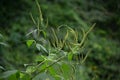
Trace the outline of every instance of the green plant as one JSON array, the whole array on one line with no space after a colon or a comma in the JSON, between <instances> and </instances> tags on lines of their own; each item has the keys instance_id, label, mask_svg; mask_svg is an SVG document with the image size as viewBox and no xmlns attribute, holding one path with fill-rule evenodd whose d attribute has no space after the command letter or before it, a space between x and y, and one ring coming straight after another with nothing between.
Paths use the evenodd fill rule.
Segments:
<instances>
[{"instance_id":1,"label":"green plant","mask_svg":"<svg viewBox=\"0 0 120 80\"><path fill-rule=\"evenodd\" d=\"M81 73L82 69L83 71L81 64L83 64L91 50L88 50L85 56L83 56L79 58L75 55L83 54L79 53L85 46L85 44L84 43L87 37L88 33L92 30L95 25L95 24L86 32L83 30L81 30L83 35L82 36L81 42L78 42L79 35L78 32L66 25L62 25L55 29L46 26L48 26L48 25L44 23L40 7L37 1L37 5L39 10L40 15L37 19L37 22L33 17L31 13L31 17L36 27L36 29L27 34L27 36L31 35L34 31L35 32L37 37L30 39L26 41L27 46L29 47L33 46L37 48L39 52L38 56L36 56L35 61L35 63L27 64L25 64L26 69L25 71L13 70L5 72L0 76L0 80L6 79L11 80L19 80L17 79L24 80L61 80L79 80L81 76L79 74L83 75ZM84 78L84 80L86 79L87 80L89 78Z\"/></svg>"}]
</instances>

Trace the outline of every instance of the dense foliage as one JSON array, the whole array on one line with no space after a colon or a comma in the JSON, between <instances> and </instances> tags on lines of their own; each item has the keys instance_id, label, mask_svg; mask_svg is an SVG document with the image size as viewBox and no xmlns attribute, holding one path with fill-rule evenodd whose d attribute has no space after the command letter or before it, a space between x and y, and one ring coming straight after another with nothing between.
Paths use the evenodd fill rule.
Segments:
<instances>
[{"instance_id":1,"label":"dense foliage","mask_svg":"<svg viewBox=\"0 0 120 80\"><path fill-rule=\"evenodd\" d=\"M1 12L2 16L0 16L2 18L0 21L6 23L8 28L3 31L4 24L0 24L1 29L0 40L0 56L2 56L0 59L0 68L2 73L0 78L2 79L17 80L18 78L22 80L38 80L42 78L43 80L47 79L54 80L62 80L60 79L67 80L89 80L87 79L96 80L120 80L120 71L119 67L120 55L119 51L120 51L119 38L120 32L119 34L120 28L120 18L119 14L120 14L119 0L113 1L112 0L106 1L101 0L101 1L97 0L93 1L93 0L43 0L40 1L40 6L36 5L35 1L30 1L26 0L26 3L30 5L29 9L30 9L31 13L30 14L31 18L29 17L29 13L24 11L20 12L20 16L13 14L17 14L18 9L23 9L21 7L16 10L13 6L12 0L8 4L6 0L1 0L1 5L2 10ZM94 30L87 36L85 40L83 40L84 35L91 29L91 24L93 24L96 23ZM13 22L9 21L7 16L12 17L11 14L19 20ZM7 9L9 8L11 12L8 11L8 15L6 10L4 18L3 14L4 13L3 9ZM21 0L22 1L14 2L16 6L16 4L25 3ZM82 44L78 50L78 46L82 41ZM13 69L10 71L4 72L9 69ZM42 13L39 8L41 5ZM3 5L3 2L7 4L8 5ZM74 46L72 43L75 41ZM89 53L89 49L92 51ZM15 9L16 13L13 12ZM8 21L10 24L8 26Z\"/></svg>"}]
</instances>

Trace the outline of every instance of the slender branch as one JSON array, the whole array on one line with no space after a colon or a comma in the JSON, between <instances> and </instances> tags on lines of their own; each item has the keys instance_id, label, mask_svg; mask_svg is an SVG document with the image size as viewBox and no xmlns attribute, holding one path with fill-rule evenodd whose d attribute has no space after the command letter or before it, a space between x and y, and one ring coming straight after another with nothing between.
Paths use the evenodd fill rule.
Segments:
<instances>
[{"instance_id":1,"label":"slender branch","mask_svg":"<svg viewBox=\"0 0 120 80\"><path fill-rule=\"evenodd\" d=\"M40 71L41 72L52 66L67 56L65 55L61 57L56 60L56 61L49 65L47 67Z\"/></svg>"}]
</instances>

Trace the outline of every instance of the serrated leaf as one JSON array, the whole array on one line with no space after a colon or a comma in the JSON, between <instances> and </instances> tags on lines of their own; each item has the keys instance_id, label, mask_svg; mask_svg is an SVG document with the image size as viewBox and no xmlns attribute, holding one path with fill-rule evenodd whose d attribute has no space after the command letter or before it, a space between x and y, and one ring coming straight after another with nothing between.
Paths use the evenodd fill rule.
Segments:
<instances>
[{"instance_id":1,"label":"serrated leaf","mask_svg":"<svg viewBox=\"0 0 120 80\"><path fill-rule=\"evenodd\" d=\"M33 43L34 42L36 41L34 40L27 40L26 43L29 48Z\"/></svg>"}]
</instances>

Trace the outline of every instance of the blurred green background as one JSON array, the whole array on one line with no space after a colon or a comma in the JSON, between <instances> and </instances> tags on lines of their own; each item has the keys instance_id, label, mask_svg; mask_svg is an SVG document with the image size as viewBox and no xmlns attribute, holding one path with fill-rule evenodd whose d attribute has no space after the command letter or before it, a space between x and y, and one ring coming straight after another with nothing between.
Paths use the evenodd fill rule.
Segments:
<instances>
[{"instance_id":1,"label":"blurred green background","mask_svg":"<svg viewBox=\"0 0 120 80\"><path fill-rule=\"evenodd\" d=\"M60 25L64 24L68 25L73 28L78 30L81 28L86 29L90 28L93 23L96 23L96 25L93 32L89 35L87 43L88 43L88 47L92 48L92 53L90 53L85 63L84 64L83 72L86 71L84 72L88 75L83 75L83 80L87 80L85 78L89 76L90 80L91 80L93 76L97 76L95 80L119 80L120 78L120 36L120 0L68 0L38 0L40 3L41 8L45 23L48 20L49 27L57 27ZM0 65L4 67L6 69L24 69L24 68L23 64L27 63L31 63L34 62L34 59L37 54L37 50L32 47L33 48L27 48L25 41L27 38L25 35L32 29L34 28L34 25L30 17L30 13L32 13L34 17L39 16L38 9L34 0L0 0Z\"/></svg>"}]
</instances>

